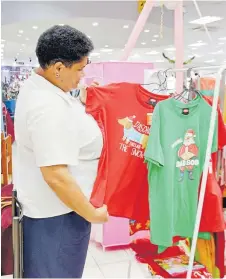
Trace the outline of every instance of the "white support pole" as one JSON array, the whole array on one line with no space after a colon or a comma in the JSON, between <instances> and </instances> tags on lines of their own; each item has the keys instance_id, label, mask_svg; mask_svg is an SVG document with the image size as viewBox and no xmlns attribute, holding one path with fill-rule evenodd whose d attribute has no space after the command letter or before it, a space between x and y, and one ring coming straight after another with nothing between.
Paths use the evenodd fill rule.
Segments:
<instances>
[{"instance_id":1,"label":"white support pole","mask_svg":"<svg viewBox=\"0 0 226 279\"><path fill-rule=\"evenodd\" d=\"M197 241L199 230L202 211L206 187L207 177L208 176L209 164L211 153L212 146L215 127L215 122L217 114L217 109L219 94L221 82L221 77L223 73L226 69L226 64L219 69L217 77L216 82L214 93L212 108L210 123L210 127L209 129L207 145L205 161L203 171L203 173L201 185L199 197L198 207L197 212L195 225L193 237L192 242L191 251L189 260L189 264L187 276L187 279L191 279L192 272L193 268L195 254Z\"/></svg>"}]
</instances>

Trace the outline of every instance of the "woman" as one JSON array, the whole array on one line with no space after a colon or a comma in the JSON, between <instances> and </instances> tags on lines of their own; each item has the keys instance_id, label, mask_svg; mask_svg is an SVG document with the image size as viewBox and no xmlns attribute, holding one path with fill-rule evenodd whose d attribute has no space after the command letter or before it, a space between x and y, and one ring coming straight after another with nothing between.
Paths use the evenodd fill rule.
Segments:
<instances>
[{"instance_id":1,"label":"woman","mask_svg":"<svg viewBox=\"0 0 226 279\"><path fill-rule=\"evenodd\" d=\"M37 42L36 53L40 66L25 83L18 97L15 116L15 132L17 147L17 159L15 183L19 199L23 206L24 220L24 278L81 278L83 271L89 242L91 223L104 223L109 219L106 206L97 209L93 207L89 201L89 196L96 176L98 159L101 153L103 142L101 132L93 118L87 115L82 104L70 95L70 91L76 88L80 80L84 75L83 70L87 63L89 54L93 49L93 45L86 35L69 26L54 26L42 34Z\"/></svg>"}]
</instances>

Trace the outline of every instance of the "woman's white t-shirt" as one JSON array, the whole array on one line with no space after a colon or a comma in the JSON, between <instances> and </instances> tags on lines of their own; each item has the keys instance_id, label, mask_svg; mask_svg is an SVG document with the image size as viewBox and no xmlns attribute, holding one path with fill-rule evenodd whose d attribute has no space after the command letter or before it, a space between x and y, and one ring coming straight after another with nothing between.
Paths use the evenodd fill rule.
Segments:
<instances>
[{"instance_id":1,"label":"woman's white t-shirt","mask_svg":"<svg viewBox=\"0 0 226 279\"><path fill-rule=\"evenodd\" d=\"M46 218L65 214L71 211L56 195L47 184L44 180L39 167L57 165L68 165L70 171L80 186L85 195L89 198L96 177L99 159L102 151L103 143L102 134L96 122L91 116L86 114L84 106L75 98L64 92L50 83L42 77L34 73L25 83L19 94L16 107L15 118L16 154L14 185L18 193L18 198L23 205L24 215L33 218Z\"/></svg>"}]
</instances>

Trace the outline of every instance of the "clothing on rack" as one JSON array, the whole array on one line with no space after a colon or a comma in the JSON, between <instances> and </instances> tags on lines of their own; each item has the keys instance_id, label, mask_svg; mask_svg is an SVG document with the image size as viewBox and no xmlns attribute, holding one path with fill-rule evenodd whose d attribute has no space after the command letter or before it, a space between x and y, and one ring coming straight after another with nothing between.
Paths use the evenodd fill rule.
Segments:
<instances>
[{"instance_id":1,"label":"clothing on rack","mask_svg":"<svg viewBox=\"0 0 226 279\"><path fill-rule=\"evenodd\" d=\"M104 145L100 159L97 176L91 198L93 205L98 207L105 203L108 207L108 211L111 216L116 216L143 221L148 220L149 218L147 169L144 163L144 152L148 139L154 106L160 101L169 97L151 93L146 90L139 84L123 83L119 83L101 87L91 87L87 89L86 111L93 116L99 125L102 131L104 139Z\"/></svg>"},{"instance_id":2,"label":"clothing on rack","mask_svg":"<svg viewBox=\"0 0 226 279\"><path fill-rule=\"evenodd\" d=\"M186 105L172 98L158 103L154 111L152 125L147 147L145 153L145 157L148 168L149 192L150 217L151 221L151 243L167 247L172 245L172 237L177 236L192 237L194 229L198 199L198 191L199 183L203 168L205 157L211 112L211 108L203 98L199 96ZM216 124L212 149L212 153L217 151L217 126Z\"/></svg>"}]
</instances>

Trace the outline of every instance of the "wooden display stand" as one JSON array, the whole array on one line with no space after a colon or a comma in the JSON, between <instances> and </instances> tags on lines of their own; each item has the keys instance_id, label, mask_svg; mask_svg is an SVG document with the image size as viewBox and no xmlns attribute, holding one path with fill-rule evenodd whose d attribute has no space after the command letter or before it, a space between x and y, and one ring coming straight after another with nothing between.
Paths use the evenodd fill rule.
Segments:
<instances>
[{"instance_id":1,"label":"wooden display stand","mask_svg":"<svg viewBox=\"0 0 226 279\"><path fill-rule=\"evenodd\" d=\"M3 131L1 134L1 184L3 185L7 185L12 182L12 139L11 135L9 135L5 137Z\"/></svg>"}]
</instances>

